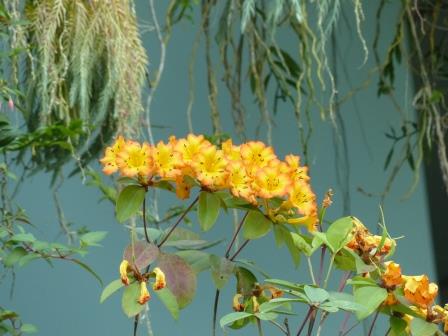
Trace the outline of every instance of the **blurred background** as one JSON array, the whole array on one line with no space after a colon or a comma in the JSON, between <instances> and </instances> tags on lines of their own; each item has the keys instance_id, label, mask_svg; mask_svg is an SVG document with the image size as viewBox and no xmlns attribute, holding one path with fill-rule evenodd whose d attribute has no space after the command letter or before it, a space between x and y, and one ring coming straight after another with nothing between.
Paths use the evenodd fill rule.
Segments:
<instances>
[{"instance_id":1,"label":"blurred background","mask_svg":"<svg viewBox=\"0 0 448 336\"><path fill-rule=\"evenodd\" d=\"M443 117L444 85L441 67L431 66L444 57L444 34L434 28L444 11L444 3L421 1L416 5L405 2L372 1L352 2L326 1L325 32L319 32L320 9L310 3L307 14L298 24L308 22L316 34L313 41L287 24L294 14L287 0L279 19L275 18L276 32L267 31L268 49L275 45L296 60L285 69L273 55L263 54L261 44L251 45L263 28L257 13L248 19L237 17L227 36L222 30L223 13L234 3L236 16L247 1L214 2L210 1L135 1L134 7L141 40L149 58L141 99L145 117L139 124L143 138L166 141L171 134L182 137L190 132L206 134L224 133L232 137L236 143L251 139L258 139L272 144L280 157L290 153L299 154L310 168L311 182L320 202L328 188L334 190L334 202L327 215L330 220L346 215L356 216L375 233L382 206L389 232L393 238L399 237L395 258L406 274L426 274L439 284L444 303L446 289L444 207L446 203L446 190L440 165L439 139L426 143L427 137L436 137L437 126L433 111L435 103ZM5 268L0 293L1 306L19 312L22 319L39 327L36 335L131 335L132 323L121 311L119 294L100 305L99 299L102 289L92 276L75 265L56 260L51 267L43 260L37 260L23 267ZM93 247L83 259L106 283L118 278L118 266L129 240L129 230L115 220L113 203L102 200L101 190L88 184L82 172L68 177L83 159L82 150L75 149L80 161L68 159L59 167L57 181L58 203L54 202L54 171L49 167L28 172L13 201L24 208L33 225L31 229L42 240L68 242L60 227L62 210L63 220L71 230L83 229L109 232L99 247ZM154 335L210 335L214 288L209 272L199 275L196 298L182 313L175 322L156 298L149 305L149 315ZM271 234L249 245L241 257L254 260L272 277L301 282L310 281L304 264L294 269L286 248L277 249ZM19 96L11 96L16 106L8 108L6 99L1 110L18 129L33 128L27 120L33 113L20 113L28 107ZM252 46L266 63L259 60L254 65L264 67L262 81L264 101L258 95L250 58ZM229 236L233 229L232 217L220 216L218 225L204 237L215 239ZM151 201L152 210L160 216L178 201L172 197L158 192L156 209ZM230 312L234 290L232 282L223 292L218 317ZM248 35L240 59L240 76L234 63L243 27ZM105 137L103 145L90 159L90 166L100 173L98 161L111 138ZM415 42L429 68L427 78L423 78ZM222 50L230 39L227 62L233 64L229 71L224 67ZM334 320L323 331L323 335L333 335L340 322ZM228 333L238 335L256 335L255 326ZM316 55L304 58L305 47L317 42ZM61 153L49 150L40 159L44 164ZM297 83L289 86L291 98L283 91L282 79ZM23 168L17 160L10 167L18 177ZM195 213L190 216L192 230L199 231ZM256 6L269 9L273 2L256 1ZM132 115L118 115L122 123L131 123ZM222 253L226 243L222 243L211 250L217 254ZM376 327L376 335L385 335L384 323ZM22 3L17 7L3 0L5 9L21 9ZM429 89L427 79L431 85L432 102L424 96ZM148 335L144 320L138 334ZM330 23L332 12L337 10L337 19ZM297 96L294 86L300 86L301 97ZM135 62L134 53L129 52L130 63ZM5 78L11 76L12 69L4 71ZM268 326L265 334L276 334ZM307 78L297 84L302 73ZM361 326L355 334L363 334ZM238 91L238 98L229 89ZM15 181L8 183L14 189Z\"/></svg>"}]
</instances>

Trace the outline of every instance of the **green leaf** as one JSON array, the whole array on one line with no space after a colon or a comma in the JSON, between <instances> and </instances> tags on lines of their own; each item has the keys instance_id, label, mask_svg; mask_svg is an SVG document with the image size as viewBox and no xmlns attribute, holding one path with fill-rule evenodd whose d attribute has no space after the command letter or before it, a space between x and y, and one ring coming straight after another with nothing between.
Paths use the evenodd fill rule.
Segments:
<instances>
[{"instance_id":1,"label":"green leaf","mask_svg":"<svg viewBox=\"0 0 448 336\"><path fill-rule=\"evenodd\" d=\"M122 223L137 213L137 211L141 208L143 201L145 197L145 190L142 186L134 185L129 185L124 188L120 193L117 200L116 205L116 215L118 222Z\"/></svg>"},{"instance_id":2,"label":"green leaf","mask_svg":"<svg viewBox=\"0 0 448 336\"><path fill-rule=\"evenodd\" d=\"M210 260L211 272L212 278L214 283L218 289L222 289L227 283L231 276L234 272L235 268L235 263L225 258L214 255L210 255Z\"/></svg>"},{"instance_id":3,"label":"green leaf","mask_svg":"<svg viewBox=\"0 0 448 336\"><path fill-rule=\"evenodd\" d=\"M138 304L138 300L140 296L140 284L137 282L135 282L125 287L122 298L122 308L124 312L128 317L132 317L140 313L143 309L145 305Z\"/></svg>"},{"instance_id":4,"label":"green leaf","mask_svg":"<svg viewBox=\"0 0 448 336\"><path fill-rule=\"evenodd\" d=\"M305 255L310 256L311 256L314 251L311 245L299 234L294 232L290 232L290 234L294 243L298 250L304 253Z\"/></svg>"},{"instance_id":5,"label":"green leaf","mask_svg":"<svg viewBox=\"0 0 448 336\"><path fill-rule=\"evenodd\" d=\"M337 220L331 224L326 233L326 237L331 249L334 253L338 251L342 248L349 242L351 238L350 234L353 228L353 224L352 217L344 217Z\"/></svg>"},{"instance_id":6,"label":"green leaf","mask_svg":"<svg viewBox=\"0 0 448 336\"><path fill-rule=\"evenodd\" d=\"M96 231L94 232L90 232L85 234L80 237L81 246L102 246L98 243L101 241L106 237L107 233L106 231Z\"/></svg>"},{"instance_id":7,"label":"green leaf","mask_svg":"<svg viewBox=\"0 0 448 336\"><path fill-rule=\"evenodd\" d=\"M391 316L389 320L391 330L387 336L407 336L408 334L406 330L407 326L407 322L402 319L395 316Z\"/></svg>"},{"instance_id":8,"label":"green leaf","mask_svg":"<svg viewBox=\"0 0 448 336\"><path fill-rule=\"evenodd\" d=\"M304 287L304 291L310 302L317 304L321 303L325 301L330 297L329 293L325 290L321 288L305 285Z\"/></svg>"},{"instance_id":9,"label":"green leaf","mask_svg":"<svg viewBox=\"0 0 448 336\"><path fill-rule=\"evenodd\" d=\"M146 241L138 241L133 244L127 246L124 252L123 259L128 261L129 263L134 265L140 270L146 267L156 260L159 255L159 248L154 244L147 243Z\"/></svg>"},{"instance_id":10,"label":"green leaf","mask_svg":"<svg viewBox=\"0 0 448 336\"><path fill-rule=\"evenodd\" d=\"M108 284L103 290L100 297L100 303L102 303L113 294L117 291L124 286L121 280L119 279L117 279Z\"/></svg>"},{"instance_id":11,"label":"green leaf","mask_svg":"<svg viewBox=\"0 0 448 336\"><path fill-rule=\"evenodd\" d=\"M20 267L24 266L33 260L41 258L41 255L40 255L36 253L30 253L25 256L21 257L18 263Z\"/></svg>"},{"instance_id":12,"label":"green leaf","mask_svg":"<svg viewBox=\"0 0 448 336\"><path fill-rule=\"evenodd\" d=\"M183 259L190 265L196 274L197 274L210 268L210 261L209 254L205 252L201 251L193 250L186 250L182 251L176 252L176 255L180 256Z\"/></svg>"},{"instance_id":13,"label":"green leaf","mask_svg":"<svg viewBox=\"0 0 448 336\"><path fill-rule=\"evenodd\" d=\"M223 316L220 320L220 324L221 328L225 328L223 327L234 322L248 317L253 316L253 314L244 312L234 312Z\"/></svg>"},{"instance_id":14,"label":"green leaf","mask_svg":"<svg viewBox=\"0 0 448 336\"><path fill-rule=\"evenodd\" d=\"M169 246L174 247L180 250L201 250L209 248L214 246L217 245L223 241L223 239L211 241L203 240L182 240L168 241L163 245L165 246Z\"/></svg>"},{"instance_id":15,"label":"green leaf","mask_svg":"<svg viewBox=\"0 0 448 336\"><path fill-rule=\"evenodd\" d=\"M155 291L156 294L160 300L164 305L170 313L175 320L178 320L179 316L179 306L177 300L175 296L169 289L165 287L165 288Z\"/></svg>"},{"instance_id":16,"label":"green leaf","mask_svg":"<svg viewBox=\"0 0 448 336\"><path fill-rule=\"evenodd\" d=\"M355 302L365 307L364 309L356 312L356 317L357 315L358 320L362 320L372 314L384 301L387 297L387 290L383 288L376 286L363 286L359 287L355 287L354 292Z\"/></svg>"},{"instance_id":17,"label":"green leaf","mask_svg":"<svg viewBox=\"0 0 448 336\"><path fill-rule=\"evenodd\" d=\"M28 252L22 247L16 247L4 258L3 262L5 267L11 267L15 264L20 261L20 259L28 254Z\"/></svg>"},{"instance_id":18,"label":"green leaf","mask_svg":"<svg viewBox=\"0 0 448 336\"><path fill-rule=\"evenodd\" d=\"M235 275L237 280L236 287L236 292L245 296L251 295L253 289L255 284L258 282L256 277L251 271L246 268L242 267L236 267L235 271Z\"/></svg>"},{"instance_id":19,"label":"green leaf","mask_svg":"<svg viewBox=\"0 0 448 336\"><path fill-rule=\"evenodd\" d=\"M198 211L198 217L201 229L204 231L210 230L214 225L219 215L220 207L220 200L214 193L210 192L202 191L199 196Z\"/></svg>"},{"instance_id":20,"label":"green leaf","mask_svg":"<svg viewBox=\"0 0 448 336\"><path fill-rule=\"evenodd\" d=\"M293 283L285 280L277 279L265 279L265 282L294 290L302 292L304 291L304 286L303 284Z\"/></svg>"},{"instance_id":21,"label":"green leaf","mask_svg":"<svg viewBox=\"0 0 448 336\"><path fill-rule=\"evenodd\" d=\"M34 325L30 324L23 324L20 329L21 332L26 333L36 333L38 330Z\"/></svg>"},{"instance_id":22,"label":"green leaf","mask_svg":"<svg viewBox=\"0 0 448 336\"><path fill-rule=\"evenodd\" d=\"M292 235L293 233L288 230L284 225L278 224L280 225L274 225L274 235L276 242L277 246L282 246L280 245L285 244L287 247L294 264L295 267L298 267L300 263L300 251L295 244Z\"/></svg>"},{"instance_id":23,"label":"green leaf","mask_svg":"<svg viewBox=\"0 0 448 336\"><path fill-rule=\"evenodd\" d=\"M176 298L180 309L182 309L190 303L195 295L197 282L196 275L191 266L179 256L170 254L161 253L158 259L158 267L165 273L167 286Z\"/></svg>"},{"instance_id":24,"label":"green leaf","mask_svg":"<svg viewBox=\"0 0 448 336\"><path fill-rule=\"evenodd\" d=\"M73 262L77 264L81 267L88 272L97 279L101 286L103 286L103 282L101 278L99 276L91 267L84 263L76 259L69 259Z\"/></svg>"},{"instance_id":25,"label":"green leaf","mask_svg":"<svg viewBox=\"0 0 448 336\"><path fill-rule=\"evenodd\" d=\"M260 312L255 314L255 316L261 320L270 321L275 320L278 316L279 315L273 312Z\"/></svg>"},{"instance_id":26,"label":"green leaf","mask_svg":"<svg viewBox=\"0 0 448 336\"><path fill-rule=\"evenodd\" d=\"M437 325L426 321L422 319L418 318L413 318L410 324L410 328L413 336L432 336L436 334L438 329Z\"/></svg>"},{"instance_id":27,"label":"green leaf","mask_svg":"<svg viewBox=\"0 0 448 336\"><path fill-rule=\"evenodd\" d=\"M249 211L249 213L245 220L243 228L243 235L245 239L255 239L260 238L267 234L270 230L272 228L272 224L270 220L264 216L265 215L258 211Z\"/></svg>"},{"instance_id":28,"label":"green leaf","mask_svg":"<svg viewBox=\"0 0 448 336\"><path fill-rule=\"evenodd\" d=\"M21 234L16 234L11 237L10 239L11 241L20 242L32 243L37 240L36 239L33 234L29 233L19 233Z\"/></svg>"}]
</instances>

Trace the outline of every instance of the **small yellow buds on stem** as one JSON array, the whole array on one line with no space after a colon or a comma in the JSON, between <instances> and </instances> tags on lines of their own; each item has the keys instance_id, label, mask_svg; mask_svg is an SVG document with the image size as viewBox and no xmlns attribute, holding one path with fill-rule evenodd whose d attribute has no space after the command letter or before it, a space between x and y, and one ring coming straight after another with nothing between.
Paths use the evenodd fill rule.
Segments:
<instances>
[{"instance_id":1,"label":"small yellow buds on stem","mask_svg":"<svg viewBox=\"0 0 448 336\"><path fill-rule=\"evenodd\" d=\"M153 288L154 290L158 290L162 289L166 287L166 280L165 275L160 268L156 267L153 271L155 275L156 279L155 283L153 284Z\"/></svg>"},{"instance_id":2,"label":"small yellow buds on stem","mask_svg":"<svg viewBox=\"0 0 448 336\"><path fill-rule=\"evenodd\" d=\"M239 294L236 294L233 299L233 310L236 312L240 312L244 311L244 306L240 301L241 298L243 298L243 295Z\"/></svg>"},{"instance_id":3,"label":"small yellow buds on stem","mask_svg":"<svg viewBox=\"0 0 448 336\"><path fill-rule=\"evenodd\" d=\"M142 305L149 301L151 297L149 292L147 288L147 285L145 281L142 281L140 284L140 296L138 300L138 303Z\"/></svg>"},{"instance_id":4,"label":"small yellow buds on stem","mask_svg":"<svg viewBox=\"0 0 448 336\"><path fill-rule=\"evenodd\" d=\"M123 260L120 264L119 268L120 276L122 282L125 286L129 285L128 271L130 270L130 266L128 261L127 260Z\"/></svg>"}]
</instances>

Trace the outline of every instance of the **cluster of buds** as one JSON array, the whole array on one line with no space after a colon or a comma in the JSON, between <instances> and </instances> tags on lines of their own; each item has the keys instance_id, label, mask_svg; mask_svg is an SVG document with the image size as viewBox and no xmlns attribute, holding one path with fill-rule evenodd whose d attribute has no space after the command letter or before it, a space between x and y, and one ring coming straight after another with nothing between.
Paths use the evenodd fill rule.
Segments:
<instances>
[{"instance_id":1,"label":"cluster of buds","mask_svg":"<svg viewBox=\"0 0 448 336\"><path fill-rule=\"evenodd\" d=\"M141 274L137 268L128 262L128 260L123 260L119 267L120 277L123 284L127 286L134 280L140 282L140 295L138 299L138 303L142 305L149 301L151 297L147 287L147 283L149 278L155 278L152 288L156 291L162 289L166 287L166 280L165 275L161 269L157 267L152 270L152 272Z\"/></svg>"},{"instance_id":2,"label":"cluster of buds","mask_svg":"<svg viewBox=\"0 0 448 336\"><path fill-rule=\"evenodd\" d=\"M386 237L384 238L378 235L373 235L360 221L355 218L353 222L354 223L354 227L352 231L352 238L346 246L351 249L361 257L363 261L369 264L387 255L391 250L395 243L392 239Z\"/></svg>"},{"instance_id":3,"label":"cluster of buds","mask_svg":"<svg viewBox=\"0 0 448 336\"><path fill-rule=\"evenodd\" d=\"M233 301L233 310L237 312L247 311L251 311L252 313L256 313L259 311L259 307L261 303L267 302L273 299L281 297L283 295L283 291L273 286L269 285L265 285L255 284L255 285L250 295L242 295L245 293L238 293L234 296ZM269 295L265 295L265 291L269 291Z\"/></svg>"},{"instance_id":4,"label":"cluster of buds","mask_svg":"<svg viewBox=\"0 0 448 336\"><path fill-rule=\"evenodd\" d=\"M293 224L306 224L310 230L314 230L318 219L317 212L316 197L310 186L307 166L301 166L299 156L293 155L287 155L284 160L280 160L274 152L273 148L259 141L252 141L239 145L234 145L230 139L224 142L218 147L208 141L201 135L189 134L186 138L176 139L173 135L167 143L161 142L154 146L145 143L141 144L137 142L118 137L113 145L107 148L104 156L100 161L103 165L103 171L106 175L118 172L123 176L137 179L142 185L149 186L162 180L174 182L177 196L181 199L188 199L191 189L196 185L205 190L214 191L227 189L233 196L241 198L254 205L261 204L266 206L268 199L281 199L281 205L267 211L273 221L283 221Z\"/></svg>"}]
</instances>

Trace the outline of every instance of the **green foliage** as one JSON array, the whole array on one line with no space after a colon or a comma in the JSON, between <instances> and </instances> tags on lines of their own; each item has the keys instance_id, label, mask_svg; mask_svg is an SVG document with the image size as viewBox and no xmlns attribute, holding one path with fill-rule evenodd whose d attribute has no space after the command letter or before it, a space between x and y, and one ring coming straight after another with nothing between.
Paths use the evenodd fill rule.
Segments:
<instances>
[{"instance_id":1,"label":"green foliage","mask_svg":"<svg viewBox=\"0 0 448 336\"><path fill-rule=\"evenodd\" d=\"M207 231L211 229L216 222L219 215L220 207L220 200L215 194L210 192L202 191L199 196L198 213L198 217L200 226L203 231Z\"/></svg>"},{"instance_id":2,"label":"green foliage","mask_svg":"<svg viewBox=\"0 0 448 336\"><path fill-rule=\"evenodd\" d=\"M246 218L244 223L243 230L243 234L244 238L249 239L257 239L262 237L268 233L272 228L272 223L264 214L259 211L250 211Z\"/></svg>"},{"instance_id":3,"label":"green foliage","mask_svg":"<svg viewBox=\"0 0 448 336\"><path fill-rule=\"evenodd\" d=\"M136 185L128 185L121 191L118 197L116 204L116 215L118 222L122 223L127 220L138 212L143 203L145 197L146 191L142 186Z\"/></svg>"},{"instance_id":4,"label":"green foliage","mask_svg":"<svg viewBox=\"0 0 448 336\"><path fill-rule=\"evenodd\" d=\"M122 298L122 307L123 311L128 317L132 317L138 314L143 310L145 306L139 303L138 300L140 296L140 284L137 282L133 282L133 283L125 287Z\"/></svg>"}]
</instances>

